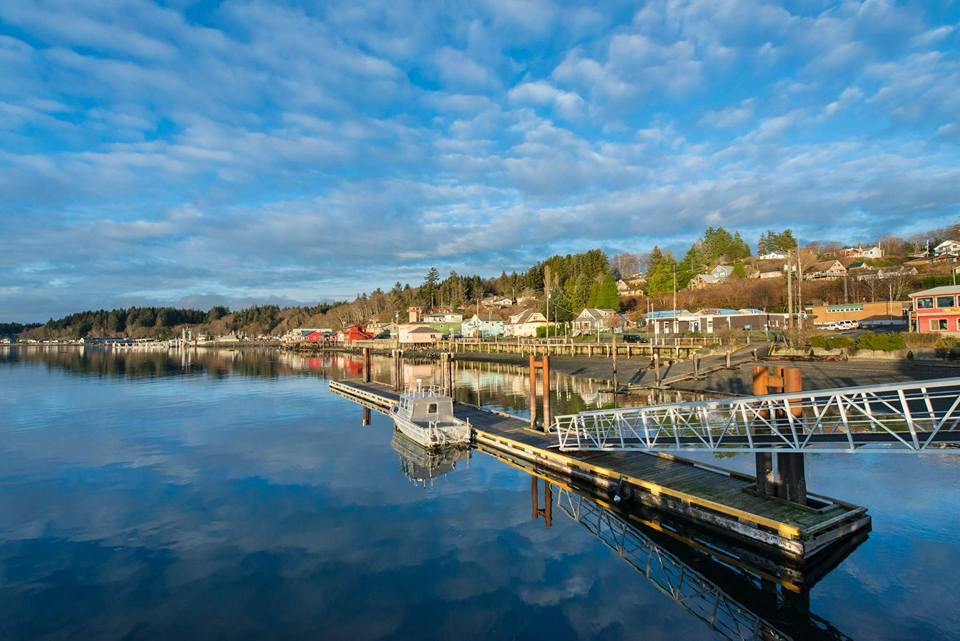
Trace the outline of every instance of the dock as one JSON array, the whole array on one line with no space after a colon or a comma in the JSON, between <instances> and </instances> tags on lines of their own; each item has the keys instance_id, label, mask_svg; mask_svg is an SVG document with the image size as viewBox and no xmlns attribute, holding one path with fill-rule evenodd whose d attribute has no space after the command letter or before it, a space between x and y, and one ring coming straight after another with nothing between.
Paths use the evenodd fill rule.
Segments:
<instances>
[{"instance_id":1,"label":"dock","mask_svg":"<svg viewBox=\"0 0 960 641\"><path fill-rule=\"evenodd\" d=\"M871 521L866 508L809 492L810 503L805 506L774 497L757 495L755 477L661 452L559 452L556 437L530 428L528 420L519 417L458 402L454 406L455 416L471 423L474 443L478 448L499 453L505 458L543 469L570 479L578 485L641 504L783 557L806 562L838 544L870 531ZM379 382L329 381L330 391L370 409L386 413L397 402L398 394L391 386Z\"/></svg>"}]
</instances>

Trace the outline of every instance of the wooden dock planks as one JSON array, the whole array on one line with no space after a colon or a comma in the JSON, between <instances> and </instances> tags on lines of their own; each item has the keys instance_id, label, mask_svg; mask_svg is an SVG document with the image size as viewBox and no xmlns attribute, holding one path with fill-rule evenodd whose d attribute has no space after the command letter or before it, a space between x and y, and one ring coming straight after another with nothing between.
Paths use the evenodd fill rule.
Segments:
<instances>
[{"instance_id":1,"label":"wooden dock planks","mask_svg":"<svg viewBox=\"0 0 960 641\"><path fill-rule=\"evenodd\" d=\"M842 525L851 532L870 527L863 508L828 499L833 504L818 511L771 497L762 497L751 491L755 484L750 476L717 469L708 469L675 456L637 452L558 452L554 436L531 430L524 419L456 402L455 414L460 418L469 420L477 437L536 462L571 468L600 479L608 485L623 480L649 494L666 507L685 509L689 514L717 525L729 521L744 535L775 546L793 556L805 557L820 550L816 538L823 534L824 524ZM396 402L398 395L388 386L377 382L367 384L350 381L331 381L330 388L338 393L361 400L386 410Z\"/></svg>"}]
</instances>

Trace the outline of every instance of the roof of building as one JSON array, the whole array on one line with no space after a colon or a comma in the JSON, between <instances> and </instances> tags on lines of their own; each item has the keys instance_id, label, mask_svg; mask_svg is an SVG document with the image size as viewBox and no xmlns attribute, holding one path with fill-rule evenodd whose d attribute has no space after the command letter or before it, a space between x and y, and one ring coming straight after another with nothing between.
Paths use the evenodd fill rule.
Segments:
<instances>
[{"instance_id":1,"label":"roof of building","mask_svg":"<svg viewBox=\"0 0 960 641\"><path fill-rule=\"evenodd\" d=\"M954 294L960 294L960 285L951 285L947 286L940 286L916 292L910 294L911 297L924 296L930 296Z\"/></svg>"},{"instance_id":2,"label":"roof of building","mask_svg":"<svg viewBox=\"0 0 960 641\"><path fill-rule=\"evenodd\" d=\"M675 316L686 315L690 314L689 310L683 309L677 309L676 311L670 310L664 310L652 311L645 314L644 317L649 320L664 319L674 318Z\"/></svg>"},{"instance_id":3,"label":"roof of building","mask_svg":"<svg viewBox=\"0 0 960 641\"><path fill-rule=\"evenodd\" d=\"M536 310L526 309L511 317L512 322L515 324L520 324L524 323L531 322L531 317L535 314L542 315ZM534 322L543 322L538 319Z\"/></svg>"},{"instance_id":4,"label":"roof of building","mask_svg":"<svg viewBox=\"0 0 960 641\"><path fill-rule=\"evenodd\" d=\"M601 320L615 313L613 309L597 308L584 308L577 317L578 319L583 316L586 315L595 320Z\"/></svg>"}]
</instances>

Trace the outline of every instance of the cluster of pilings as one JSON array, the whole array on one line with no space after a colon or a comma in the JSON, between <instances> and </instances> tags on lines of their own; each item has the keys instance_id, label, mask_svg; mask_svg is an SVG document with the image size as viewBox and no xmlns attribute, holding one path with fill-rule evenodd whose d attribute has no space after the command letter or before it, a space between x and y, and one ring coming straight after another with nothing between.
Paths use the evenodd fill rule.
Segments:
<instances>
[{"instance_id":1,"label":"cluster of pilings","mask_svg":"<svg viewBox=\"0 0 960 641\"><path fill-rule=\"evenodd\" d=\"M773 453L756 453L756 465L757 493L766 496L775 496L790 501L806 505L807 499L804 453L776 453L776 469L775 471ZM791 367L776 367L772 369L762 366L753 368L753 395L798 392L802 391L802 376L799 368ZM769 411L763 410L760 417L788 428L789 420L784 410L776 410L776 416L770 416ZM799 402L789 410L796 416L802 415L803 409Z\"/></svg>"}]
</instances>

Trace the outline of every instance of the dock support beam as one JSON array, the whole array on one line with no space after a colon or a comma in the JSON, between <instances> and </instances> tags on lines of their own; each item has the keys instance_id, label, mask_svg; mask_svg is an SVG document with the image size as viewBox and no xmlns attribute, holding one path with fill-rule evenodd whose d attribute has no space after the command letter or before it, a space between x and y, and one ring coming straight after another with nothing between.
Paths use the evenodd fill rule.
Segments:
<instances>
[{"instance_id":1,"label":"dock support beam","mask_svg":"<svg viewBox=\"0 0 960 641\"><path fill-rule=\"evenodd\" d=\"M440 364L441 386L444 394L448 396L452 396L454 387L453 372L454 353L450 352L442 352L440 355Z\"/></svg>"},{"instance_id":2,"label":"dock support beam","mask_svg":"<svg viewBox=\"0 0 960 641\"><path fill-rule=\"evenodd\" d=\"M531 519L535 520L543 516L546 528L552 527L552 485L548 482L544 480L544 507L541 508L539 502L539 479L535 476L530 476L531 486L531 500L532 504Z\"/></svg>"},{"instance_id":3,"label":"dock support beam","mask_svg":"<svg viewBox=\"0 0 960 641\"><path fill-rule=\"evenodd\" d=\"M402 391L403 387L403 351L395 348L392 352L393 382L395 391Z\"/></svg>"},{"instance_id":4,"label":"dock support beam","mask_svg":"<svg viewBox=\"0 0 960 641\"><path fill-rule=\"evenodd\" d=\"M804 454L800 453L776 453L776 474L774 476L773 453L759 453L755 454L756 464L757 493L764 496L777 496L786 500L806 505L807 497ZM799 368L775 368L773 375L765 365L753 368L753 395L760 395L781 392L802 392L802 378ZM771 417L765 409L759 418L786 423L788 419L783 410L777 410L777 416ZM795 417L802 415L802 407L791 407L790 411Z\"/></svg>"},{"instance_id":5,"label":"dock support beam","mask_svg":"<svg viewBox=\"0 0 960 641\"><path fill-rule=\"evenodd\" d=\"M537 369L542 369L542 431L547 432L552 421L550 390L550 372L549 355L545 354L538 359L533 353L528 356L529 370L529 396L530 418L530 427L536 429L537 407Z\"/></svg>"},{"instance_id":6,"label":"dock support beam","mask_svg":"<svg viewBox=\"0 0 960 641\"><path fill-rule=\"evenodd\" d=\"M372 379L371 366L371 351L369 347L363 347L362 350L363 372L363 377L362 379L364 383L370 383Z\"/></svg>"}]
</instances>

